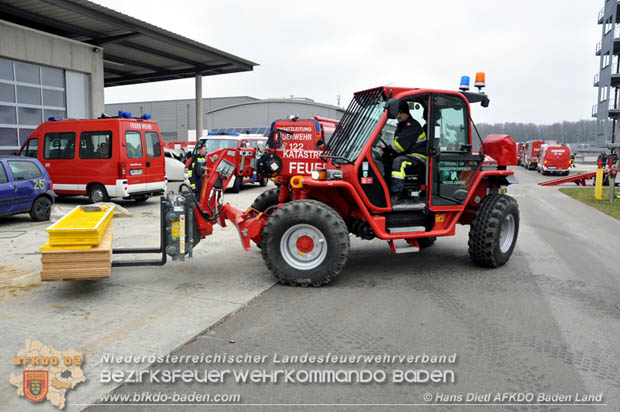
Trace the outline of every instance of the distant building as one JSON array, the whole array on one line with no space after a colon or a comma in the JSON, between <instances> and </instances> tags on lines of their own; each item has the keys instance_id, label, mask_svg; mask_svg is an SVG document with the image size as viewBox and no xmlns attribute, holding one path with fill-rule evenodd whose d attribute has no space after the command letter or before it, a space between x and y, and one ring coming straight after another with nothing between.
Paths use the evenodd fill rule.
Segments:
<instances>
[{"instance_id":1,"label":"distant building","mask_svg":"<svg viewBox=\"0 0 620 412\"><path fill-rule=\"evenodd\" d=\"M597 144L602 145L617 141L614 135L614 129L616 121L620 115L620 97L619 93L620 81L620 25L618 24L620 16L620 0L604 0L604 6L598 13L598 24L602 25L602 39L596 45L595 54L600 57L599 73L594 75L594 87L598 87L597 101L592 110L592 117L597 118Z\"/></svg>"},{"instance_id":2,"label":"distant building","mask_svg":"<svg viewBox=\"0 0 620 412\"><path fill-rule=\"evenodd\" d=\"M273 121L277 119L286 118L291 115L297 115L301 118L320 116L340 120L345 110L336 106L315 102L311 99L299 97L259 99L247 96L232 96L230 97L207 98L203 99L203 123L205 131L236 132L265 133ZM120 110L130 112L134 115L151 114L153 120L157 121L163 138L165 141L187 140L188 134L192 134L196 128L195 103L193 99L105 104L105 110L106 114L114 114Z\"/></svg>"}]
</instances>

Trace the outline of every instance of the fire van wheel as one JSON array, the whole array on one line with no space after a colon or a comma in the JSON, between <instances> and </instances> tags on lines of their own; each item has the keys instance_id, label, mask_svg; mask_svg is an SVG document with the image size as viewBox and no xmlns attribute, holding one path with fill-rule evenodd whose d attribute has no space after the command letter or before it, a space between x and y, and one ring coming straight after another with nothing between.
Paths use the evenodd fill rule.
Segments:
<instances>
[{"instance_id":1,"label":"fire van wheel","mask_svg":"<svg viewBox=\"0 0 620 412\"><path fill-rule=\"evenodd\" d=\"M107 202L110 200L107 192L104 186L100 184L92 184L88 189L88 195L90 203Z\"/></svg>"},{"instance_id":2,"label":"fire van wheel","mask_svg":"<svg viewBox=\"0 0 620 412\"><path fill-rule=\"evenodd\" d=\"M44 221L49 220L51 212L52 204L51 200L45 196L41 196L35 200L30 211L30 215L33 221Z\"/></svg>"},{"instance_id":3,"label":"fire van wheel","mask_svg":"<svg viewBox=\"0 0 620 412\"><path fill-rule=\"evenodd\" d=\"M259 179L259 183L260 187L264 187L268 185L269 179L265 177Z\"/></svg>"},{"instance_id":4,"label":"fire van wheel","mask_svg":"<svg viewBox=\"0 0 620 412\"><path fill-rule=\"evenodd\" d=\"M311 286L318 287L328 283L334 278L340 274L348 258L350 242L348 229L343 219L332 208L321 202L306 199L289 202L277 209L268 220L262 232L262 256L267 266L280 283L296 286Z\"/></svg>"},{"instance_id":5,"label":"fire van wheel","mask_svg":"<svg viewBox=\"0 0 620 412\"><path fill-rule=\"evenodd\" d=\"M241 188L243 178L239 176L235 176L235 180L234 183L231 188L231 192L234 193L239 193Z\"/></svg>"},{"instance_id":6,"label":"fire van wheel","mask_svg":"<svg viewBox=\"0 0 620 412\"><path fill-rule=\"evenodd\" d=\"M480 266L494 268L504 265L509 259L515 247L519 228L519 211L517 203L512 197L504 195L492 195L486 197L476 212L470 228L469 237L469 253L473 262Z\"/></svg>"}]
</instances>

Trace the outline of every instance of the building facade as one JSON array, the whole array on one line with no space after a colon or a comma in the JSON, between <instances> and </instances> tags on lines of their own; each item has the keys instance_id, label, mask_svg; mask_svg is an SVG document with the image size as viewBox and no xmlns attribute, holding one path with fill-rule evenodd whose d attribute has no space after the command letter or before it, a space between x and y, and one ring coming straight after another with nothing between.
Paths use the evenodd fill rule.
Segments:
<instances>
[{"instance_id":1,"label":"building facade","mask_svg":"<svg viewBox=\"0 0 620 412\"><path fill-rule=\"evenodd\" d=\"M599 72L594 75L594 87L598 88L597 100L592 109L592 117L597 118L597 144L602 145L616 142L615 129L615 124L620 112L620 97L619 93L620 83L620 26L618 19L620 15L619 10L620 0L604 0L604 7L598 12L598 24L602 26L602 38L596 45L595 54L600 57Z\"/></svg>"},{"instance_id":2,"label":"building facade","mask_svg":"<svg viewBox=\"0 0 620 412\"><path fill-rule=\"evenodd\" d=\"M0 152L15 152L21 144L38 125L50 117L89 118L103 110L104 104L103 92L104 84L103 55L94 51L91 45L24 27L0 20Z\"/></svg>"},{"instance_id":3,"label":"building facade","mask_svg":"<svg viewBox=\"0 0 620 412\"><path fill-rule=\"evenodd\" d=\"M282 98L260 99L247 96L234 96L233 97L203 98L203 123L205 131L216 132L246 132L264 134L274 120L294 115L304 118L319 116L340 120L345 110L339 107L315 102L306 98ZM150 113L153 120L157 121L164 141L185 141L190 136L195 136L196 123L195 108L195 102L191 99L178 100L105 104L106 114L116 114L119 110L131 112L136 115Z\"/></svg>"},{"instance_id":4,"label":"building facade","mask_svg":"<svg viewBox=\"0 0 620 412\"><path fill-rule=\"evenodd\" d=\"M14 153L37 126L51 117L64 117L82 119L99 117L104 111L104 87L109 87L194 77L196 84L196 96L192 105L198 113L202 113L202 77L251 71L256 63L192 40L87 0L0 0L0 154ZM235 104L240 100L231 99L227 104Z\"/></svg>"}]
</instances>

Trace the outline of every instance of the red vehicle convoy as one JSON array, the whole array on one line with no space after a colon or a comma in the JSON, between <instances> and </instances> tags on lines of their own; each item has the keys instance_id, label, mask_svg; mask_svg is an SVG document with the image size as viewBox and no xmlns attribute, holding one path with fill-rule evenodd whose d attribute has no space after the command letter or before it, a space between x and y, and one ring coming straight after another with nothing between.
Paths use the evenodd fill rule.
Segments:
<instances>
[{"instance_id":1,"label":"red vehicle convoy","mask_svg":"<svg viewBox=\"0 0 620 412\"><path fill-rule=\"evenodd\" d=\"M529 170L533 170L536 169L539 155L540 155L541 147L545 142L541 140L532 140L525 143L524 155L522 160L523 166Z\"/></svg>"},{"instance_id":2,"label":"red vehicle convoy","mask_svg":"<svg viewBox=\"0 0 620 412\"><path fill-rule=\"evenodd\" d=\"M570 166L571 158L570 148L566 146L548 145L543 145L537 166L537 171L541 172L543 175L550 174L568 175Z\"/></svg>"},{"instance_id":3,"label":"red vehicle convoy","mask_svg":"<svg viewBox=\"0 0 620 412\"><path fill-rule=\"evenodd\" d=\"M52 188L57 195L87 195L92 203L106 201L112 198L134 199L141 202L153 195L163 195L167 187L163 146L157 123L147 115L142 118L131 118L131 113L125 112L116 117L105 117L89 120L66 120L51 118L37 127L20 149L19 155L37 158L47 170L53 182Z\"/></svg>"},{"instance_id":4,"label":"red vehicle convoy","mask_svg":"<svg viewBox=\"0 0 620 412\"><path fill-rule=\"evenodd\" d=\"M523 142L518 142L517 145L517 165L522 165L523 159L525 143Z\"/></svg>"}]
</instances>

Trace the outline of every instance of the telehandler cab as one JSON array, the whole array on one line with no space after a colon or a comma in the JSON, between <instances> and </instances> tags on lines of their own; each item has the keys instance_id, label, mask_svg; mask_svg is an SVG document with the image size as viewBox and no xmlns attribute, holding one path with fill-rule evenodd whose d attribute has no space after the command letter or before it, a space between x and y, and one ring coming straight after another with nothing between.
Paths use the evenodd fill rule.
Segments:
<instances>
[{"instance_id":1,"label":"telehandler cab","mask_svg":"<svg viewBox=\"0 0 620 412\"><path fill-rule=\"evenodd\" d=\"M256 164L262 174L277 179L279 186L264 193L244 212L222 201L223 193L235 172L252 154L246 149L223 149L209 155L199 201L188 190L162 198L162 254L168 253L174 260L186 258L200 239L212 234L213 224L225 225L228 220L238 229L243 247L249 251L252 241L260 247L265 264L281 283L297 286L322 286L341 273L348 259L351 232L363 239L385 239L394 253L415 252L434 243L437 237L454 235L456 224L469 225L469 253L473 262L484 267L497 267L507 263L514 249L519 229L519 212L517 202L505 194L506 186L517 182L508 166L516 164L516 145L508 135L490 135L480 141L480 153L473 151L470 103L481 103L485 108L490 101L483 92L451 91L414 88L380 87L356 93L325 149L318 154L325 167L306 175L283 175L283 165L291 155L280 149L285 131L274 129L269 137L266 150ZM396 116L400 101L408 102L413 118L419 122L428 137L428 155L425 175L406 175L405 198L396 205L391 202L388 180L382 174L379 159L380 147L391 144L396 126ZM294 158L315 158L316 154L299 152Z\"/></svg>"}]
</instances>

